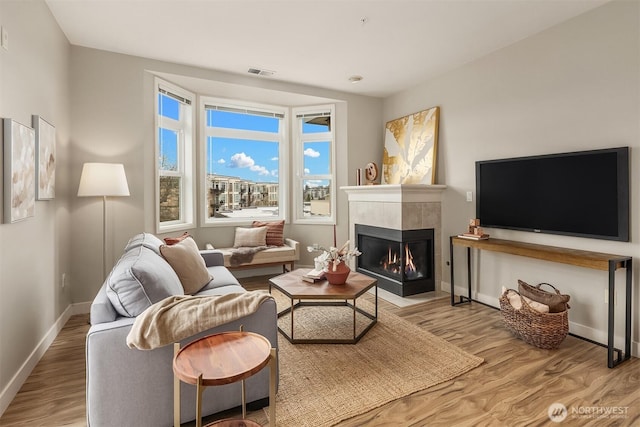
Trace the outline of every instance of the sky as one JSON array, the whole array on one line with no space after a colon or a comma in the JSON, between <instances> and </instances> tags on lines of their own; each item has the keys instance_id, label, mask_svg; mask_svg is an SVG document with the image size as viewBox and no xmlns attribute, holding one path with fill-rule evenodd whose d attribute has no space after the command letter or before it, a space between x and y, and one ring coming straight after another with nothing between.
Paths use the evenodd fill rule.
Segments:
<instances>
[{"instance_id":1,"label":"sky","mask_svg":"<svg viewBox=\"0 0 640 427\"><path fill-rule=\"evenodd\" d=\"M206 169L208 173L238 177L257 182L278 182L279 160L278 146L277 142L215 137L207 137ZM273 133L276 138L280 119L276 118L213 110L207 110L207 126L242 129ZM305 174L330 174L330 145L329 141L304 143L304 164ZM160 128L159 142L160 161L169 167L177 164L177 134L171 130ZM160 114L177 120L179 115L179 102L167 96L160 94ZM302 133L314 133L328 131L326 126L304 123Z\"/></svg>"}]
</instances>

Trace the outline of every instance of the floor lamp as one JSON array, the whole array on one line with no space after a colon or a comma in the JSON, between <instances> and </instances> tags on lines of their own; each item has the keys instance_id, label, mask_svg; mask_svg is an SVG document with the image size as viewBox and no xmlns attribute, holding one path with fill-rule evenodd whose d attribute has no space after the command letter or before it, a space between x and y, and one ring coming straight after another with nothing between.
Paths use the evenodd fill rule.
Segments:
<instances>
[{"instance_id":1,"label":"floor lamp","mask_svg":"<svg viewBox=\"0 0 640 427\"><path fill-rule=\"evenodd\" d=\"M107 216L106 207L107 197L116 196L128 196L130 195L123 164L101 163L84 163L82 171L77 197L103 197L103 246L102 261L103 279L106 279L106 263L107 241L106 232Z\"/></svg>"}]
</instances>

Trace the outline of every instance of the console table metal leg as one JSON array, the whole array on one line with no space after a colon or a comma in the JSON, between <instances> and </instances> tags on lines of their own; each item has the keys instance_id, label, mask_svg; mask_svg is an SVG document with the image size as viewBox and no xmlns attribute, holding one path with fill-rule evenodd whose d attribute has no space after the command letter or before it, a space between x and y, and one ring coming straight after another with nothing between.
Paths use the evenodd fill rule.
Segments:
<instances>
[{"instance_id":1,"label":"console table metal leg","mask_svg":"<svg viewBox=\"0 0 640 427\"><path fill-rule=\"evenodd\" d=\"M471 277L472 279L471 266L471 248L467 246L467 267L468 293L467 297L468 301L471 301L472 295L472 289L471 291L472 286Z\"/></svg>"},{"instance_id":2,"label":"console table metal leg","mask_svg":"<svg viewBox=\"0 0 640 427\"><path fill-rule=\"evenodd\" d=\"M454 284L454 254L453 237L450 237L450 298L451 306L455 306Z\"/></svg>"},{"instance_id":3,"label":"console table metal leg","mask_svg":"<svg viewBox=\"0 0 640 427\"><path fill-rule=\"evenodd\" d=\"M631 355L631 334L632 312L632 260L630 259L625 262L626 270L626 311L625 318L626 322L625 329L625 359L629 359Z\"/></svg>"},{"instance_id":4,"label":"console table metal leg","mask_svg":"<svg viewBox=\"0 0 640 427\"><path fill-rule=\"evenodd\" d=\"M450 288L450 295L451 305L453 306L464 303L469 303L472 301L471 294L471 279L472 275L471 272L471 248L467 246L467 284L468 290L467 296L460 295L457 303L455 300L454 273L454 249L453 240L454 236L450 236L450 273L451 277Z\"/></svg>"},{"instance_id":5,"label":"console table metal leg","mask_svg":"<svg viewBox=\"0 0 640 427\"><path fill-rule=\"evenodd\" d=\"M608 343L607 347L608 351L608 367L612 369L615 365L614 360L614 353L615 321L614 311L615 297L615 261L609 261L608 282Z\"/></svg>"}]
</instances>

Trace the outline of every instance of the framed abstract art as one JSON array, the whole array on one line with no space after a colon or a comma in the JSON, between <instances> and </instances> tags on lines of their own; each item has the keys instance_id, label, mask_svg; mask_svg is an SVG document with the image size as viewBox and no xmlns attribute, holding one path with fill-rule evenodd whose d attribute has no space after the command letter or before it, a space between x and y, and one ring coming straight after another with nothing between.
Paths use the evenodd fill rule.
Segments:
<instances>
[{"instance_id":1,"label":"framed abstract art","mask_svg":"<svg viewBox=\"0 0 640 427\"><path fill-rule=\"evenodd\" d=\"M436 175L439 117L439 107L435 107L390 121L385 126L385 143L383 157L382 184L424 184L431 185L436 183Z\"/></svg>"},{"instance_id":2,"label":"framed abstract art","mask_svg":"<svg viewBox=\"0 0 640 427\"><path fill-rule=\"evenodd\" d=\"M35 150L37 170L36 175L36 200L49 200L55 198L55 182L56 160L56 140L55 127L40 117L35 114L32 118L32 123L35 133L35 138L36 148Z\"/></svg>"},{"instance_id":3,"label":"framed abstract art","mask_svg":"<svg viewBox=\"0 0 640 427\"><path fill-rule=\"evenodd\" d=\"M3 119L4 133L4 223L13 223L34 216L35 210L35 130L11 119Z\"/></svg>"}]
</instances>

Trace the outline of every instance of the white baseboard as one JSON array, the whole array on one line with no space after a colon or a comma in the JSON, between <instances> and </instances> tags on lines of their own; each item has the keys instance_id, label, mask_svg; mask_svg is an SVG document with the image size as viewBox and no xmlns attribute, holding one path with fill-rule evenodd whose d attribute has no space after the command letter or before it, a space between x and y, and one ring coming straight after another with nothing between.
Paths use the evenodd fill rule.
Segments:
<instances>
[{"instance_id":1,"label":"white baseboard","mask_svg":"<svg viewBox=\"0 0 640 427\"><path fill-rule=\"evenodd\" d=\"M90 308L92 303L90 300L89 302L77 303L72 304L70 307L71 307L72 315L85 314L86 314L90 313Z\"/></svg>"},{"instance_id":2,"label":"white baseboard","mask_svg":"<svg viewBox=\"0 0 640 427\"><path fill-rule=\"evenodd\" d=\"M69 305L50 328L7 385L0 393L0 416L2 415L14 398L37 364L73 313L73 306Z\"/></svg>"}]
</instances>

